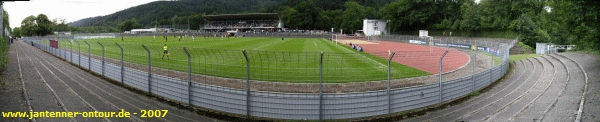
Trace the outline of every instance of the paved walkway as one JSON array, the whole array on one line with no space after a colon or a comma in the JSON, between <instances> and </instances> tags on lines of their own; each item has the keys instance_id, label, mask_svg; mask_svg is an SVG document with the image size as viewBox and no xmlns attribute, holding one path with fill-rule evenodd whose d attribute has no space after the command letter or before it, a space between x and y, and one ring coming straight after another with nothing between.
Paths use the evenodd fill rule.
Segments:
<instances>
[{"instance_id":1,"label":"paved walkway","mask_svg":"<svg viewBox=\"0 0 600 122\"><path fill-rule=\"evenodd\" d=\"M10 59L6 74L7 78L12 80L7 82L13 87L9 87L5 90L0 91L0 95L3 95L0 108L1 112L25 112L30 110L37 111L42 111L61 112L65 111L74 112L91 112L95 111L104 112L118 112L122 109L129 112L138 114L133 117L127 118L86 118L82 117L68 118L35 118L36 121L67 121L71 120L78 121L172 121L176 122L185 121L216 121L207 117L201 116L189 110L180 108L161 102L155 98L145 96L131 91L111 83L52 56L22 42L18 42L10 46ZM141 110L169 110L165 118L150 118L140 117ZM8 120L13 121L29 121L23 118L0 118L0 121Z\"/></svg>"},{"instance_id":2,"label":"paved walkway","mask_svg":"<svg viewBox=\"0 0 600 122\"><path fill-rule=\"evenodd\" d=\"M574 56L563 56L571 54L554 54L546 56L517 61L512 64L513 69L505 79L488 91L457 105L452 106L439 110L429 112L424 115L404 120L402 121L562 121L575 121L579 113L581 100L586 83L586 76L582 66L586 66L588 64L579 64L584 61L571 60ZM594 110L586 109L592 107L583 107L584 112L583 117L585 121L598 121L598 117L588 117L598 113L598 109ZM593 62L584 62L587 63L595 63Z\"/></svg>"}]
</instances>

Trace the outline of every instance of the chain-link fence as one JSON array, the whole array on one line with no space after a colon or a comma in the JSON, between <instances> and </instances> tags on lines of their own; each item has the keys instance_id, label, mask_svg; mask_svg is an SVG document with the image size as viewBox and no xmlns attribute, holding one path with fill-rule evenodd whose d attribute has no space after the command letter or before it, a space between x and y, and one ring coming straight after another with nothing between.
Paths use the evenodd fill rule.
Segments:
<instances>
[{"instance_id":1,"label":"chain-link fence","mask_svg":"<svg viewBox=\"0 0 600 122\"><path fill-rule=\"evenodd\" d=\"M169 46L168 53L164 51L163 45L146 44L127 42L95 42L57 37L27 37L22 39L37 47L86 69L129 86L160 96L197 106L232 113L253 116L286 119L306 119L311 120L357 118L394 113L435 104L454 99L485 87L504 75L508 68L508 49L514 41L492 42L476 39L435 37L426 39L413 36L389 36L368 37L373 40L397 41L423 45L424 51L355 52L342 53L336 52L300 52L245 50L231 50L177 47ZM59 39L59 47L50 47L48 42L52 40ZM333 46L341 46L340 50L352 50L341 44ZM257 36L278 37L286 35L265 35ZM332 37L332 35L317 35L317 37Z\"/></svg>"}]
</instances>

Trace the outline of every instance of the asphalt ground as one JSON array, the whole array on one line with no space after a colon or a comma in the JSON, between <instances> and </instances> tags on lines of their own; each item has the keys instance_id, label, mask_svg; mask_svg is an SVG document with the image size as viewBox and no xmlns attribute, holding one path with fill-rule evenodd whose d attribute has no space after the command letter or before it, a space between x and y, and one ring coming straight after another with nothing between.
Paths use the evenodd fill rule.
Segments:
<instances>
[{"instance_id":1,"label":"asphalt ground","mask_svg":"<svg viewBox=\"0 0 600 122\"><path fill-rule=\"evenodd\" d=\"M156 98L150 97L134 92L93 75L70 64L56 58L40 50L22 42L17 42L11 46L9 66L7 68L8 78L18 79L21 78L24 85L20 85L20 89L27 92L15 94L19 88L15 87L10 94L3 91L0 93L12 95L3 100L2 106L0 106L2 112L24 112L29 111L27 102L31 102L31 110L36 111L67 112L91 112L95 111L104 112L118 112L122 109L129 112L138 114L128 118L103 117L99 118L85 118L80 116L73 118L35 118L36 121L171 121L175 122L184 121L218 121L211 118L199 115L185 108L181 108L162 102ZM167 114L164 118L160 117L140 117L141 110L168 110ZM12 121L29 121L24 118L1 118ZM17 84L21 80L9 81ZM24 99L26 95L30 99ZM15 103L8 105L6 103Z\"/></svg>"},{"instance_id":2,"label":"asphalt ground","mask_svg":"<svg viewBox=\"0 0 600 122\"><path fill-rule=\"evenodd\" d=\"M598 77L598 64L597 57L575 53L568 53L564 54L553 54L540 57L517 61L511 64L513 68L511 73L501 81L487 91L479 95L452 106L437 110L428 112L424 115L402 120L403 121L562 121L575 121L578 115L581 115L581 121L598 121L600 118L599 97L598 93L600 88L600 84L597 78L590 77L589 84L595 84L594 86L590 85L587 91L594 92L586 94L585 104L580 108L580 103L584 95L586 84L586 74L593 74L589 76ZM581 108L583 110L582 114L578 112Z\"/></svg>"}]
</instances>

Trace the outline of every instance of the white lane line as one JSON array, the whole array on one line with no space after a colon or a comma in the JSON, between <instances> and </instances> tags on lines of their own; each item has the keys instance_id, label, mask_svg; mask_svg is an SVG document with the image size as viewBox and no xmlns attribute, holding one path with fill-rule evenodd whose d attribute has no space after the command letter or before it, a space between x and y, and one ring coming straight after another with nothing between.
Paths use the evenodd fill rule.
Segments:
<instances>
[{"instance_id":1,"label":"white lane line","mask_svg":"<svg viewBox=\"0 0 600 122\"><path fill-rule=\"evenodd\" d=\"M566 65L566 63L565 63L561 60L552 55L548 55L551 57L555 59L556 60L557 60L563 64L563 66L567 72L566 75L567 73L567 82L564 88L560 91L559 95L553 103L552 101L552 104L545 109L543 113L539 118L538 116L538 120L543 121L543 120L546 116L546 115L554 106L558 101L560 97L564 94L564 92L567 88L569 85L568 81L569 82L571 81L570 78L570 74L569 69Z\"/></svg>"},{"instance_id":2,"label":"white lane line","mask_svg":"<svg viewBox=\"0 0 600 122\"><path fill-rule=\"evenodd\" d=\"M43 64L41 60L40 62L38 59L38 62L48 71L57 79L67 87L67 90L76 96L85 104L94 111L99 111L87 101L80 96L82 95L80 95L73 90L65 81L61 79L52 71L44 64ZM105 117L102 118L106 121L112 122L110 120Z\"/></svg>"},{"instance_id":3,"label":"white lane line","mask_svg":"<svg viewBox=\"0 0 600 122\"><path fill-rule=\"evenodd\" d=\"M585 79L584 91L583 91L579 106L578 111L576 115L576 117L575 122L579 122L581 121L581 117L584 105L585 98L586 92L587 94L588 84L588 76L586 71L585 70L579 63L572 59L566 56L558 54L559 55L566 58L570 60L576 64L578 65L579 69L583 72Z\"/></svg>"},{"instance_id":4,"label":"white lane line","mask_svg":"<svg viewBox=\"0 0 600 122\"><path fill-rule=\"evenodd\" d=\"M40 78L43 82L49 89L52 93L55 99L59 104L59 105L63 110L65 112L70 112L65 106L61 99L59 98L54 90L47 82L44 77L40 72L36 66L34 65L33 64L33 60L32 62L31 57L28 57L26 56L30 62L31 62L33 67L34 67L34 69L41 78ZM72 117L70 117L68 118L72 121L74 121L76 120Z\"/></svg>"},{"instance_id":5,"label":"white lane line","mask_svg":"<svg viewBox=\"0 0 600 122\"><path fill-rule=\"evenodd\" d=\"M252 47L253 50L262 49L262 48L270 46L276 44L287 42L289 40L283 40L279 41L271 41L270 43L264 44L260 46L253 48Z\"/></svg>"},{"instance_id":6,"label":"white lane line","mask_svg":"<svg viewBox=\"0 0 600 122\"><path fill-rule=\"evenodd\" d=\"M21 63L19 59L20 55L19 57L19 49L21 48L20 44L22 43L17 44L20 46L13 46L15 47L15 51L17 56L17 61L19 69L19 80L21 81L22 85L23 94L27 105L29 110L32 111L33 111L32 105L31 105L29 96L26 89L25 84L25 82L23 80L22 70ZM34 117L32 117L31 121L35 122L36 120L36 118Z\"/></svg>"},{"instance_id":7,"label":"white lane line","mask_svg":"<svg viewBox=\"0 0 600 122\"><path fill-rule=\"evenodd\" d=\"M78 84L89 91L92 94L99 97L102 100L107 103L111 104L111 106L112 106L118 110L122 109L116 106L112 103L96 94L96 93L90 90L86 87L80 83L79 82L75 82ZM54 68L59 69L59 68L55 66L51 63L46 60L44 60L45 62L49 64ZM132 118L136 120L137 121L142 121L142 120L134 116L132 116L128 119L132 119ZM36 54L37 57L42 58L44 58L39 55L40 54ZM60 72L64 74L67 74L63 72L64 71L58 70ZM71 80L76 81L78 80L75 80L70 77L69 77ZM87 80L83 79L80 81L84 81L88 82ZM79 75L72 75L75 76L79 77Z\"/></svg>"},{"instance_id":8,"label":"white lane line","mask_svg":"<svg viewBox=\"0 0 600 122\"><path fill-rule=\"evenodd\" d=\"M73 75L81 79L83 80L81 81L86 81L86 83L88 83L105 93L106 93L115 98L126 103L127 104L132 105L132 106L141 110L142 110L142 109L124 100L119 97L117 97L106 91L100 88L87 80L83 78L78 75ZM179 116L180 115L173 114L172 115L185 119L190 120L194 120L192 119L191 119ZM167 120L164 118L158 118L164 121L169 121L171 120ZM138 118L133 118L136 119L138 121L143 121ZM48 63L51 64L52 66L52 63ZM77 73L72 73L75 74ZM85 85L80 85L83 86ZM134 117L136 116L131 116ZM107 85L106 87L108 87Z\"/></svg>"},{"instance_id":9,"label":"white lane line","mask_svg":"<svg viewBox=\"0 0 600 122\"><path fill-rule=\"evenodd\" d=\"M107 94L129 104L129 103L124 100L120 99L120 97L115 96L108 92L107 92L103 89L88 81L90 80L83 78L79 75L73 75L75 76L83 81L85 81L93 86ZM169 114L183 119L193 121L196 119L193 119L185 117L175 114ZM135 102L140 103L145 103L149 104L149 102L137 100L138 99L131 99ZM110 89L108 90L117 90L113 88L104 84L100 83L98 83L106 87ZM116 93L120 93L118 94L125 96L128 96L119 92ZM68 70L70 73L75 74L77 73L73 73L72 70ZM102 79L94 79L97 80L104 80ZM48 63L52 65L54 64L50 63ZM94 78L98 78L96 77L91 77ZM53 67L57 67L59 66L55 66ZM80 86L84 86L86 85L82 85ZM60 65L63 66L65 65Z\"/></svg>"},{"instance_id":10,"label":"white lane line","mask_svg":"<svg viewBox=\"0 0 600 122\"><path fill-rule=\"evenodd\" d=\"M506 109L516 102L521 99L526 95L531 92L533 88L542 82L544 82L540 80L544 74L543 73L536 79L535 84L528 88L527 88L525 92L520 94L517 98L515 98L512 100L507 104L506 104L496 111L491 115L487 115L484 119L481 120L485 121L491 121L488 119L493 118L494 118L503 111L506 111ZM537 58L535 58L537 61L543 65L545 65ZM554 64L550 63L554 69L556 69L555 68ZM553 70L553 74L557 73L556 72L556 70Z\"/></svg>"},{"instance_id":11,"label":"white lane line","mask_svg":"<svg viewBox=\"0 0 600 122\"><path fill-rule=\"evenodd\" d=\"M80 86L81 86L88 91L93 95L97 97L102 101L111 105L111 107L115 108L116 110L120 110L123 108L118 107L111 102L100 96L94 92L84 85L83 85L79 82L74 82L76 83ZM60 69L59 68L46 60L43 60L47 63L51 65L50 66L56 69ZM134 116L133 116L128 119L134 119L134 121L142 121L142 120ZM61 70L56 70L63 74L67 75L67 73L66 73ZM73 81L78 81L70 77L68 78L72 80ZM80 80L82 81L86 81L88 80L82 79ZM79 77L79 75L72 75L75 76ZM37 56L40 57L42 56Z\"/></svg>"},{"instance_id":12,"label":"white lane line","mask_svg":"<svg viewBox=\"0 0 600 122\"><path fill-rule=\"evenodd\" d=\"M534 99L529 102L524 106L517 112L509 117L508 121L513 121L513 119L521 113L525 111L525 109L529 108L530 104L531 105L541 97L541 96L547 94L545 93L549 93L547 91L552 84L556 82L553 81L557 78L556 77L552 77L552 79L550 81L549 85L546 86L546 88L544 88L544 92L541 93L537 95ZM548 59L545 57L541 57L547 60L548 62L554 66L554 71L553 76L556 76L557 71L557 66ZM561 62L562 66L565 67L565 64Z\"/></svg>"},{"instance_id":13,"label":"white lane line","mask_svg":"<svg viewBox=\"0 0 600 122\"><path fill-rule=\"evenodd\" d=\"M470 116L474 113L477 113L482 110L482 109L487 107L503 99L509 95L515 92L516 91L518 91L515 89L518 89L522 87L525 83L522 84L521 84L516 88L515 88L510 92L501 97L495 101L491 102L488 104L486 104L486 105L475 110L461 116L451 121L456 121L456 120L465 118L466 117ZM532 74L528 76L527 77L524 81L527 81L535 75L533 74ZM529 62L531 62L534 68L533 72L534 71L537 71L535 70L536 68L535 64L533 64L533 62L528 59ZM542 72L541 73L545 72L543 69ZM543 68L543 66L541 67Z\"/></svg>"},{"instance_id":14,"label":"white lane line","mask_svg":"<svg viewBox=\"0 0 600 122\"><path fill-rule=\"evenodd\" d=\"M484 98L474 104L479 104L485 101L486 100L491 98L497 95L501 92L505 90L511 86L513 86L511 85L517 82L512 81L514 82L511 82L500 90L485 98ZM472 107L470 106L464 106L462 107L446 113L442 115L430 118L424 121L430 121L437 118L444 116L446 116L450 114L453 114L454 112L468 108ZM519 79L524 76L524 73L519 73L518 76L516 76L515 80ZM524 65L521 67L525 67L523 61L524 60L520 60L521 63L518 63ZM513 74L517 71L515 71L511 73ZM525 70L527 69L522 69ZM516 70L518 70L517 68ZM535 66L534 67L535 69Z\"/></svg>"},{"instance_id":15,"label":"white lane line","mask_svg":"<svg viewBox=\"0 0 600 122\"><path fill-rule=\"evenodd\" d=\"M388 66L380 62L378 62L374 60L363 55L359 52L357 53L358 52L353 52L353 51L347 48L343 47L339 47L340 45L335 45L339 48L341 48L347 50L348 52L355 53L362 57L371 61L374 62L379 65L379 68L385 68ZM344 46L346 45L341 45L343 46Z\"/></svg>"}]
</instances>

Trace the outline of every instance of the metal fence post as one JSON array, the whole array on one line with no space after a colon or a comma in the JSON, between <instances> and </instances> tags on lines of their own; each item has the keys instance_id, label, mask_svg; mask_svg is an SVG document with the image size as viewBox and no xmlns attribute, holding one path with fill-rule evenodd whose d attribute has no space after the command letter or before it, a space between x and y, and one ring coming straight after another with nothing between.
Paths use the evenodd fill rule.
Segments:
<instances>
[{"instance_id":1,"label":"metal fence post","mask_svg":"<svg viewBox=\"0 0 600 122\"><path fill-rule=\"evenodd\" d=\"M152 79L151 70L151 57L149 49L144 45L142 43L142 46L145 50L147 53L148 70L148 91L151 95L152 94L151 89L151 77Z\"/></svg>"},{"instance_id":2,"label":"metal fence post","mask_svg":"<svg viewBox=\"0 0 600 122\"><path fill-rule=\"evenodd\" d=\"M105 58L104 60L105 56L105 49L103 45L99 42L96 42L101 46L102 50L102 69L101 67L102 72L103 73L101 73L104 78L105 75Z\"/></svg>"},{"instance_id":3,"label":"metal fence post","mask_svg":"<svg viewBox=\"0 0 600 122\"><path fill-rule=\"evenodd\" d=\"M476 85L475 78L476 68L477 58L476 60L477 54L477 50L475 50L473 55L473 59L472 72L471 78L472 82L472 92L474 92L476 88L475 83Z\"/></svg>"},{"instance_id":4,"label":"metal fence post","mask_svg":"<svg viewBox=\"0 0 600 122\"><path fill-rule=\"evenodd\" d=\"M250 71L249 58L248 58L246 50L242 50L242 52L245 58L246 62L246 115L248 120L250 117L250 97L251 99L250 94Z\"/></svg>"},{"instance_id":5,"label":"metal fence post","mask_svg":"<svg viewBox=\"0 0 600 122\"><path fill-rule=\"evenodd\" d=\"M492 53L491 56L491 64L489 72L490 76L489 83L493 82L493 79L492 81L493 77L493 70L492 70L494 67L494 55L496 55Z\"/></svg>"},{"instance_id":6,"label":"metal fence post","mask_svg":"<svg viewBox=\"0 0 600 122\"><path fill-rule=\"evenodd\" d=\"M391 62L395 54L395 52L391 52L391 54L389 55L387 71L387 88L386 92L388 99L388 114L392 113L391 112L391 92L390 94L391 86Z\"/></svg>"},{"instance_id":7,"label":"metal fence post","mask_svg":"<svg viewBox=\"0 0 600 122\"><path fill-rule=\"evenodd\" d=\"M57 54L55 52L55 48L51 46L49 46L49 52L53 55Z\"/></svg>"},{"instance_id":8,"label":"metal fence post","mask_svg":"<svg viewBox=\"0 0 600 122\"><path fill-rule=\"evenodd\" d=\"M80 67L81 65L81 60L80 62L81 58L80 46L80 42L78 41L77 40L78 48L78 63Z\"/></svg>"},{"instance_id":9,"label":"metal fence post","mask_svg":"<svg viewBox=\"0 0 600 122\"><path fill-rule=\"evenodd\" d=\"M88 70L91 71L92 71L91 66L91 48L90 44L86 41L83 42L88 46Z\"/></svg>"},{"instance_id":10,"label":"metal fence post","mask_svg":"<svg viewBox=\"0 0 600 122\"><path fill-rule=\"evenodd\" d=\"M120 61L121 65L120 72L121 76L120 80L121 78L121 83L124 84L124 72L123 57L123 48L119 44L115 42L115 43L120 49L121 54L120 52L121 59Z\"/></svg>"},{"instance_id":11,"label":"metal fence post","mask_svg":"<svg viewBox=\"0 0 600 122\"><path fill-rule=\"evenodd\" d=\"M186 54L188 58L188 103L191 107L192 103L192 91L191 93L192 84L191 67L191 56L188 51L186 47L183 47L183 49Z\"/></svg>"},{"instance_id":12,"label":"metal fence post","mask_svg":"<svg viewBox=\"0 0 600 122\"><path fill-rule=\"evenodd\" d=\"M73 40L69 41L71 50L69 51L70 53L70 61L73 62L73 54L72 56L73 52L73 48L72 41Z\"/></svg>"},{"instance_id":13,"label":"metal fence post","mask_svg":"<svg viewBox=\"0 0 600 122\"><path fill-rule=\"evenodd\" d=\"M443 93L442 82L443 78L442 80L443 68L443 59L448 52L449 51L445 51L440 58L440 63L439 61L440 66L439 79L439 91L440 101L440 105L443 101Z\"/></svg>"},{"instance_id":14,"label":"metal fence post","mask_svg":"<svg viewBox=\"0 0 600 122\"><path fill-rule=\"evenodd\" d=\"M320 54L319 71L320 82L318 83L320 83L319 92L319 120L323 120L323 57L324 53L322 51Z\"/></svg>"},{"instance_id":15,"label":"metal fence post","mask_svg":"<svg viewBox=\"0 0 600 122\"><path fill-rule=\"evenodd\" d=\"M64 59L66 59L66 52L62 51L61 48L63 46L60 46L60 40L58 44L59 55L63 54L62 55L61 57ZM63 47L63 49L64 49L64 48Z\"/></svg>"}]
</instances>

